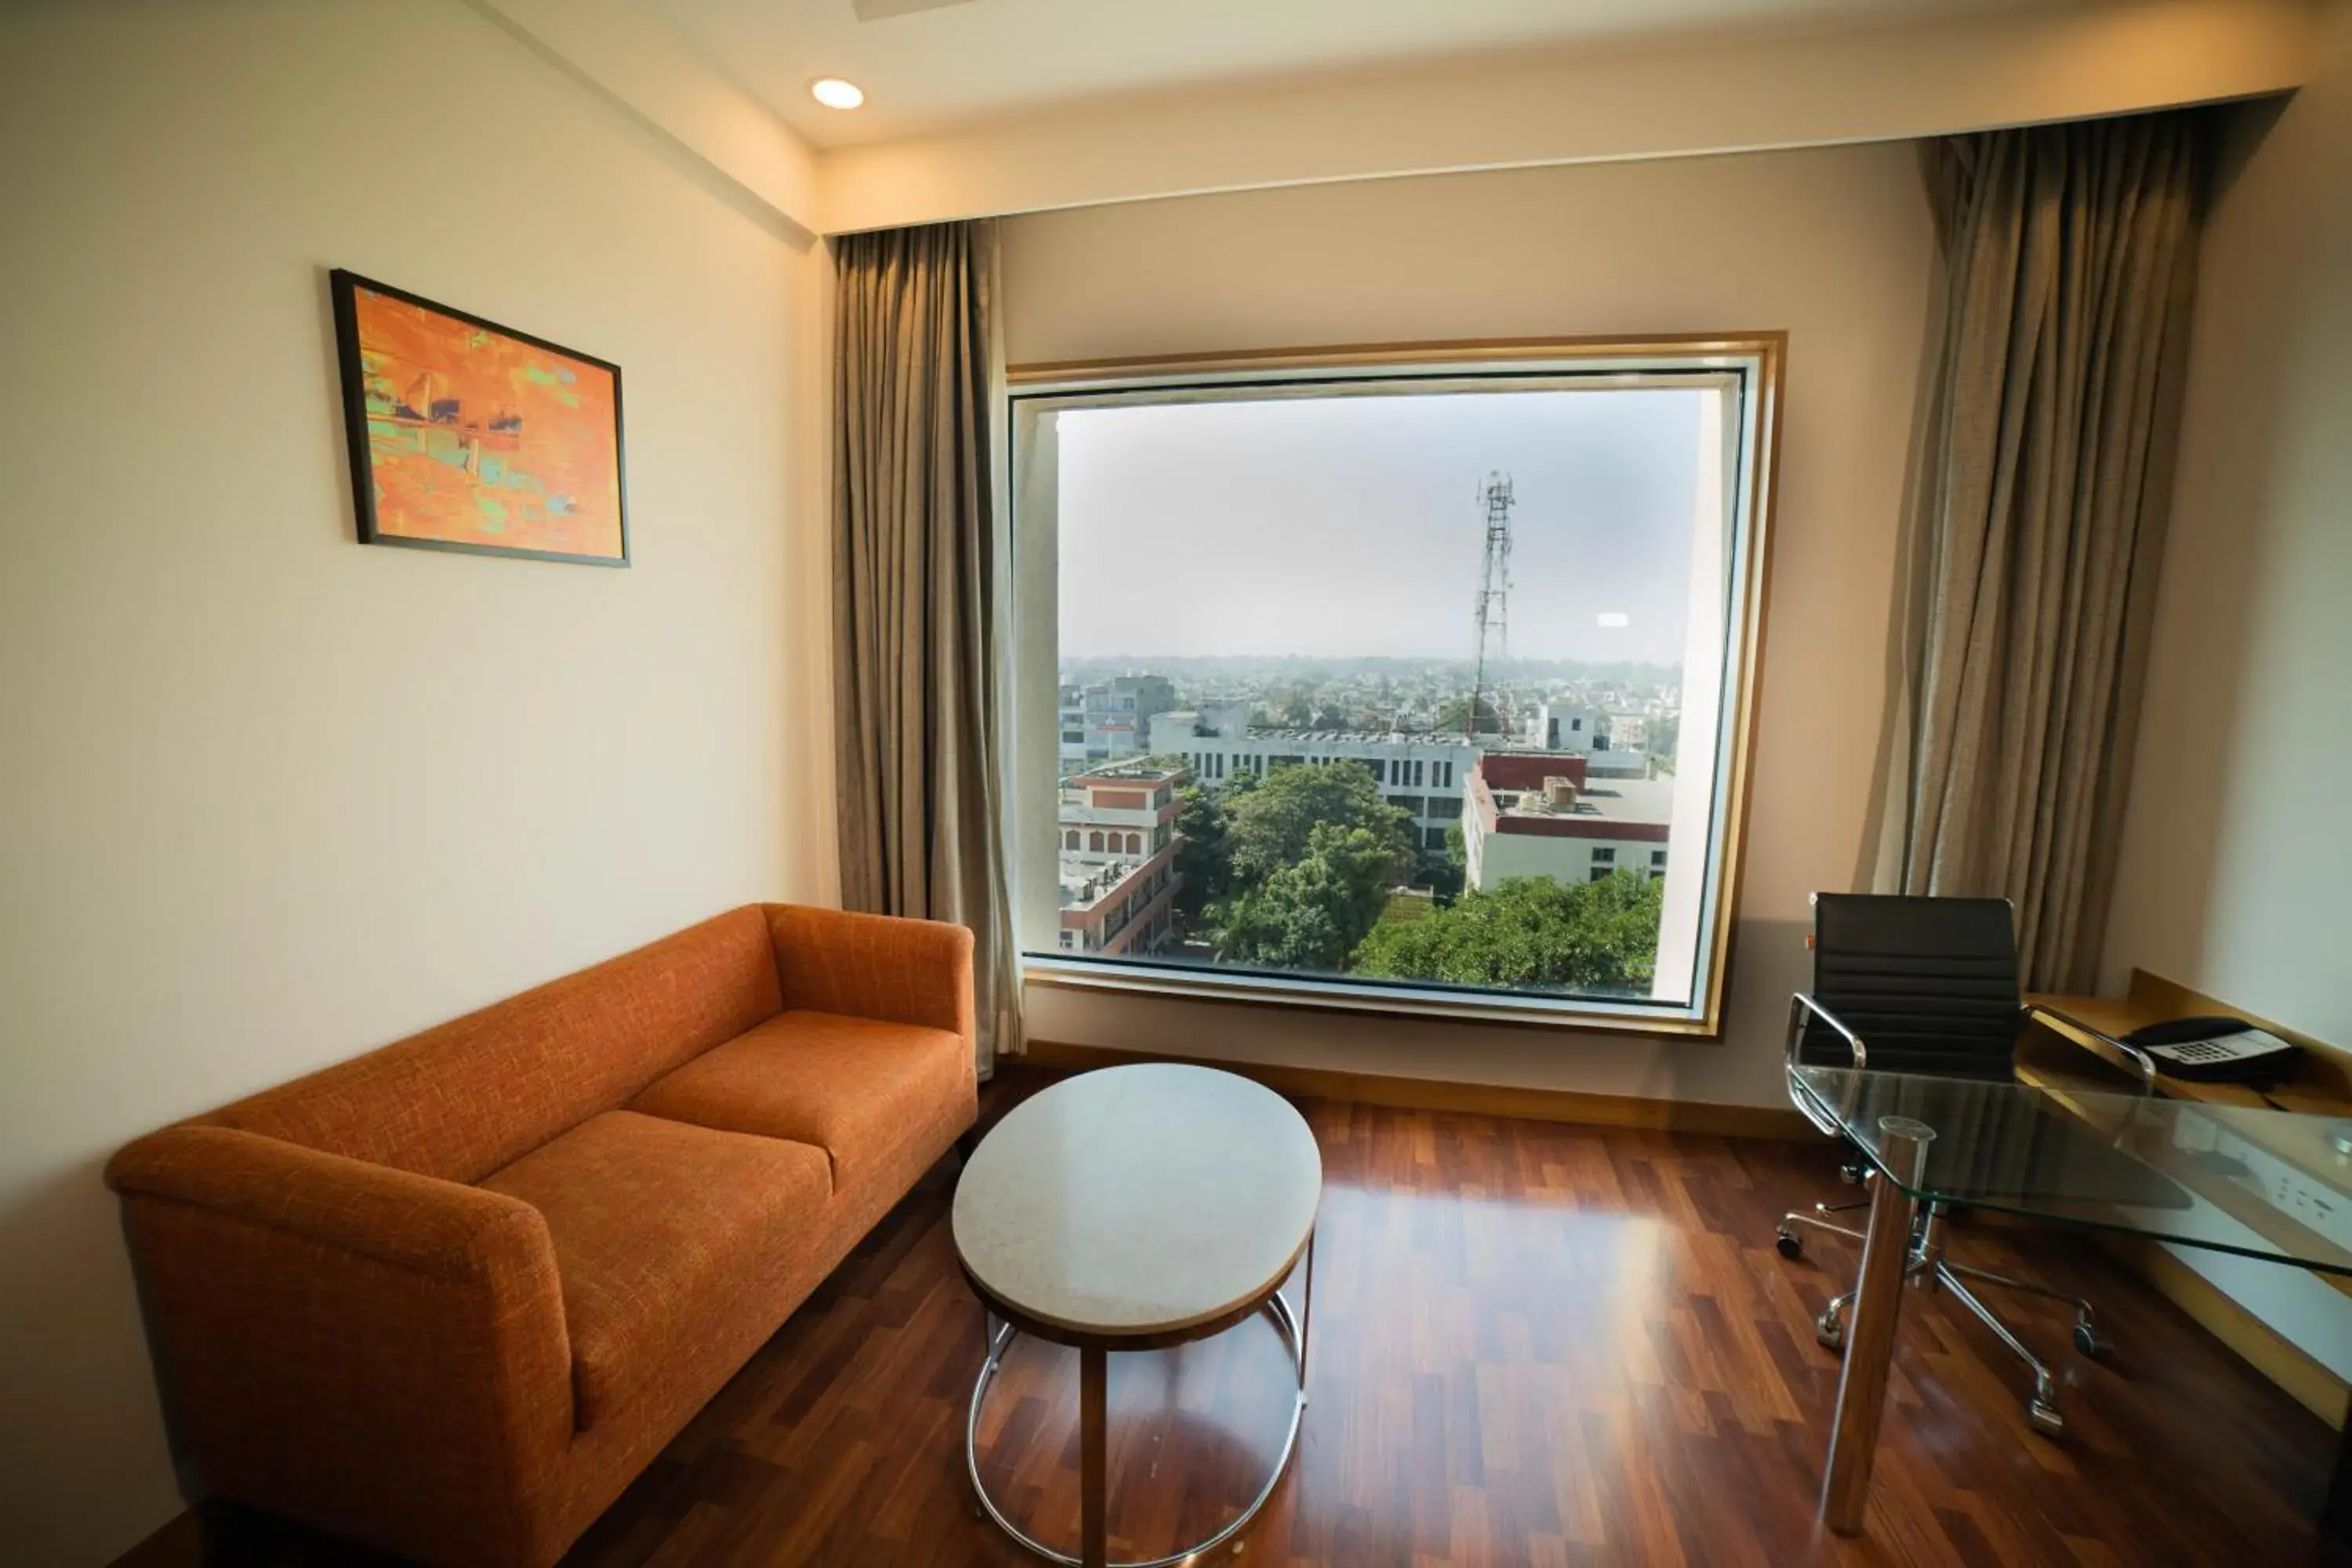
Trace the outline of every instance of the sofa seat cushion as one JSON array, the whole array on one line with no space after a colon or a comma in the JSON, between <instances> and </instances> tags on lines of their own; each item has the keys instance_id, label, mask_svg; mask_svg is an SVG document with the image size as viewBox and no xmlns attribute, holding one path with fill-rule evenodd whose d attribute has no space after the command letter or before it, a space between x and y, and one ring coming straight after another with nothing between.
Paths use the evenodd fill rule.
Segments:
<instances>
[{"instance_id":1,"label":"sofa seat cushion","mask_svg":"<svg viewBox=\"0 0 2352 1568\"><path fill-rule=\"evenodd\" d=\"M938 1147L972 1120L973 1091L971 1049L957 1033L916 1026L808 1011L786 1011L666 1075L629 1103L635 1110L707 1127L820 1145L829 1154L834 1191L843 1191L896 1169L895 1156L906 1143L929 1139Z\"/></svg>"},{"instance_id":2,"label":"sofa seat cushion","mask_svg":"<svg viewBox=\"0 0 2352 1568\"><path fill-rule=\"evenodd\" d=\"M621 1111L599 1114L483 1180L480 1187L520 1198L541 1211L551 1236L572 1351L577 1426L583 1431L614 1411L712 1323L748 1283L775 1274L780 1255L811 1248L826 1219L829 1186L825 1155L816 1147Z\"/></svg>"}]
</instances>

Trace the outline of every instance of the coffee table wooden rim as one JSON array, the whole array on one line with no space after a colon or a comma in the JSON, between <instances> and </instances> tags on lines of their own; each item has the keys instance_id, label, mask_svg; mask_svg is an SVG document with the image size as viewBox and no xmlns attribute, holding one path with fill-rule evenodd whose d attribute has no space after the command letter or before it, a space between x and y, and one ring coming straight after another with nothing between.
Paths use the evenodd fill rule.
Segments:
<instances>
[{"instance_id":1,"label":"coffee table wooden rim","mask_svg":"<svg viewBox=\"0 0 2352 1568\"><path fill-rule=\"evenodd\" d=\"M967 1266L959 1265L965 1279L988 1313L1033 1337L1077 1349L1097 1349L1108 1352L1139 1352L1171 1348L1213 1337L1238 1325L1266 1308L1303 1261L1308 1262L1310 1278L1314 1233L1311 1226L1307 1240L1288 1258L1273 1279L1249 1297L1210 1316L1169 1328L1127 1332L1083 1329L1035 1315L1008 1302L987 1287Z\"/></svg>"}]
</instances>

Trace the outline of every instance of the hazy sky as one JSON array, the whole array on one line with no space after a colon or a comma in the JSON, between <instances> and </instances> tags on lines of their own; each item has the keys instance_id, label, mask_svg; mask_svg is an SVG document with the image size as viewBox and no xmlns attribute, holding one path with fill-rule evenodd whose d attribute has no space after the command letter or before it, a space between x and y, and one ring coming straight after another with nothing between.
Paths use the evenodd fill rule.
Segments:
<instances>
[{"instance_id":1,"label":"hazy sky","mask_svg":"<svg viewBox=\"0 0 2352 1568\"><path fill-rule=\"evenodd\" d=\"M1469 658L1485 523L1476 492L1490 470L1509 474L1516 489L1509 649L1515 658L1678 662L1683 653L1700 392L1614 389L1320 398L1064 410L1060 415L1060 645L1065 657L1279 654Z\"/></svg>"}]
</instances>

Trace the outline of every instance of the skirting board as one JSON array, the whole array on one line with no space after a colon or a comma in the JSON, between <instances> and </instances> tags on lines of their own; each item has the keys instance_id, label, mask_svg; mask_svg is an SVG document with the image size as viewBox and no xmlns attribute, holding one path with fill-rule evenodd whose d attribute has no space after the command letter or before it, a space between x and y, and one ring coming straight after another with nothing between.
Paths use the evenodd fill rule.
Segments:
<instances>
[{"instance_id":1,"label":"skirting board","mask_svg":"<svg viewBox=\"0 0 2352 1568\"><path fill-rule=\"evenodd\" d=\"M2268 1379L2339 1432L2346 1429L2351 1386L2159 1245L2134 1237L2106 1237L2110 1250L2165 1298Z\"/></svg>"},{"instance_id":2,"label":"skirting board","mask_svg":"<svg viewBox=\"0 0 2352 1568\"><path fill-rule=\"evenodd\" d=\"M1738 1137L1818 1141L1821 1135L1792 1108L1756 1107L1505 1086L1164 1054L1032 1039L1024 1053L1003 1061L1066 1072L1139 1061L1173 1061L1229 1070L1286 1094L1412 1109Z\"/></svg>"}]
</instances>

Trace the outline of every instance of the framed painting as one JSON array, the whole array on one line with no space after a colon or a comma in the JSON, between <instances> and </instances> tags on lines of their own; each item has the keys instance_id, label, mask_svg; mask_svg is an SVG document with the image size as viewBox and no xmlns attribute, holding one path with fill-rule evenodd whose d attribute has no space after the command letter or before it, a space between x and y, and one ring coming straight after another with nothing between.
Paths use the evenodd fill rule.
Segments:
<instances>
[{"instance_id":1,"label":"framed painting","mask_svg":"<svg viewBox=\"0 0 2352 1568\"><path fill-rule=\"evenodd\" d=\"M628 565L619 366L339 268L331 277L359 542L618 566Z\"/></svg>"}]
</instances>

